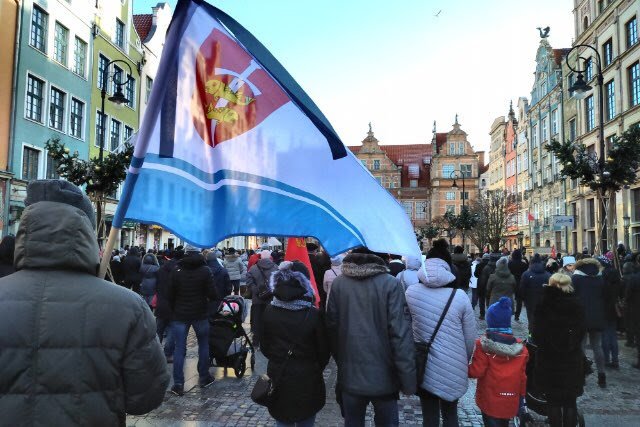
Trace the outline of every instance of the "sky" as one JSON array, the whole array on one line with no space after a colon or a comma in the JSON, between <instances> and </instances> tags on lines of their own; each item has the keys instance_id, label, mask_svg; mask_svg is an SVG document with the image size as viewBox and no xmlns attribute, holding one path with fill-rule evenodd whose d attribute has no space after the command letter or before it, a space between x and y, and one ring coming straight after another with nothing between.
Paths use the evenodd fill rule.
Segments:
<instances>
[{"instance_id":1,"label":"sky","mask_svg":"<svg viewBox=\"0 0 640 427\"><path fill-rule=\"evenodd\" d=\"M574 35L573 0L394 0L207 0L233 17L258 38L285 67L321 109L346 145L358 145L365 137L370 121L376 137L382 144L430 143L434 120L438 132L449 132L458 113L459 122L476 150L487 150L490 142L489 129L495 118L507 115L510 101L516 105L519 96L530 97L537 50L540 42L537 27L551 26L549 42L553 48L570 48ZM158 0L134 0L134 13L149 13ZM170 6L175 7L176 0L169 0Z\"/></svg>"}]
</instances>

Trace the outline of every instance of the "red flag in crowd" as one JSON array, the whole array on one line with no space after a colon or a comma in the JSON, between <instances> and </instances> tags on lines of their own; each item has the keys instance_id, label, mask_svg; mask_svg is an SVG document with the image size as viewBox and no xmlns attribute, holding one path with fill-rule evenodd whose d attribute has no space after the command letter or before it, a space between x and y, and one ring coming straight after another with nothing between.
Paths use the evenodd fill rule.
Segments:
<instances>
[{"instance_id":1,"label":"red flag in crowd","mask_svg":"<svg viewBox=\"0 0 640 427\"><path fill-rule=\"evenodd\" d=\"M284 259L287 261L292 261L296 260L301 262L309 269L310 279L314 294L316 307L319 308L320 300L317 285L313 273L305 241L303 238L289 238L288 240L287 247Z\"/></svg>"},{"instance_id":2,"label":"red flag in crowd","mask_svg":"<svg viewBox=\"0 0 640 427\"><path fill-rule=\"evenodd\" d=\"M554 258L555 259L557 255L555 246L554 244L551 248L551 258Z\"/></svg>"}]
</instances>

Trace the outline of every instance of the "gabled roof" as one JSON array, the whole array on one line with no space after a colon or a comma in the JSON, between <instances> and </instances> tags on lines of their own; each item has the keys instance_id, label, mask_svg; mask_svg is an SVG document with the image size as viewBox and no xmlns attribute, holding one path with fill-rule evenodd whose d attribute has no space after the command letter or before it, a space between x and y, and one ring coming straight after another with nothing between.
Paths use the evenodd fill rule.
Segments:
<instances>
[{"instance_id":1,"label":"gabled roof","mask_svg":"<svg viewBox=\"0 0 640 427\"><path fill-rule=\"evenodd\" d=\"M378 145L380 147L394 164L399 165L414 163L422 164L424 156L432 156L432 144L405 144L403 145ZM362 147L363 146L348 146L347 148L357 155Z\"/></svg>"},{"instance_id":2,"label":"gabled roof","mask_svg":"<svg viewBox=\"0 0 640 427\"><path fill-rule=\"evenodd\" d=\"M561 49L553 49L553 52L554 60L557 65L561 65L563 59L568 53L571 49L569 48L565 48Z\"/></svg>"},{"instance_id":3,"label":"gabled roof","mask_svg":"<svg viewBox=\"0 0 640 427\"><path fill-rule=\"evenodd\" d=\"M143 42L146 41L148 35L152 27L153 21L153 14L133 14L133 20L134 26L140 38Z\"/></svg>"}]
</instances>

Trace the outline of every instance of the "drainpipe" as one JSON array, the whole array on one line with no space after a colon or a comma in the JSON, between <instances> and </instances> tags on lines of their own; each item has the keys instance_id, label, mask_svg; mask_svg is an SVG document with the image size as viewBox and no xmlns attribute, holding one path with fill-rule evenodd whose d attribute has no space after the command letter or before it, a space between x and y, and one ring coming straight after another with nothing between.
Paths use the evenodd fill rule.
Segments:
<instances>
[{"instance_id":1,"label":"drainpipe","mask_svg":"<svg viewBox=\"0 0 640 427\"><path fill-rule=\"evenodd\" d=\"M16 14L16 35L13 72L12 94L13 94L11 111L8 147L7 171L13 175L13 161L15 142L15 128L17 117L17 91L21 53L20 49L22 37L22 30L21 25L24 15L24 4L21 5L19 0L16 0L16 4L20 8L20 12ZM3 217L3 227L2 231L3 235L7 235L9 230L9 219L11 187L12 181L8 178L6 186Z\"/></svg>"}]
</instances>

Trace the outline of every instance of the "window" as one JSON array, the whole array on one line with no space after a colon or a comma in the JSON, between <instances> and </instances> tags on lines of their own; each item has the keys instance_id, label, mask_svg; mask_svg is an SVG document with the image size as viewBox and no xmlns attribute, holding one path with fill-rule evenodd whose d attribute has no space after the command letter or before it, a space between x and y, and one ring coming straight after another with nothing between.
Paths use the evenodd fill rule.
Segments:
<instances>
[{"instance_id":1,"label":"window","mask_svg":"<svg viewBox=\"0 0 640 427\"><path fill-rule=\"evenodd\" d=\"M427 203L424 201L416 201L415 204L415 219L419 220L423 220L426 219L426 213Z\"/></svg>"},{"instance_id":2,"label":"window","mask_svg":"<svg viewBox=\"0 0 640 427\"><path fill-rule=\"evenodd\" d=\"M595 116L594 105L593 94L585 99L585 127L587 132L592 130L595 126Z\"/></svg>"},{"instance_id":3,"label":"window","mask_svg":"<svg viewBox=\"0 0 640 427\"><path fill-rule=\"evenodd\" d=\"M98 110L96 118L96 137L95 144L98 148L99 147L104 137L104 132L106 125L106 115L101 114Z\"/></svg>"},{"instance_id":4,"label":"window","mask_svg":"<svg viewBox=\"0 0 640 427\"><path fill-rule=\"evenodd\" d=\"M640 221L640 189L633 189L635 190L630 190L632 191L633 207L633 222Z\"/></svg>"},{"instance_id":5,"label":"window","mask_svg":"<svg viewBox=\"0 0 640 427\"><path fill-rule=\"evenodd\" d=\"M135 108L135 80L132 75L127 74L128 79L125 86L125 95L128 100L127 104L125 104L131 108Z\"/></svg>"},{"instance_id":6,"label":"window","mask_svg":"<svg viewBox=\"0 0 640 427\"><path fill-rule=\"evenodd\" d=\"M558 133L558 111L559 110L555 109L551 111L551 131L552 135L557 135Z\"/></svg>"},{"instance_id":7,"label":"window","mask_svg":"<svg viewBox=\"0 0 640 427\"><path fill-rule=\"evenodd\" d=\"M34 5L33 7L30 37L30 45L43 52L46 52L47 40L48 14L38 6Z\"/></svg>"},{"instance_id":8,"label":"window","mask_svg":"<svg viewBox=\"0 0 640 427\"><path fill-rule=\"evenodd\" d=\"M99 59L98 70L98 79L97 77L98 88L101 89L106 86L108 78L108 71L107 66L108 68L109 59L100 53Z\"/></svg>"},{"instance_id":9,"label":"window","mask_svg":"<svg viewBox=\"0 0 640 427\"><path fill-rule=\"evenodd\" d=\"M541 124L542 137L542 141L546 141L548 139L547 136L547 132L548 128L547 123L547 119L546 117L542 119Z\"/></svg>"},{"instance_id":10,"label":"window","mask_svg":"<svg viewBox=\"0 0 640 427\"><path fill-rule=\"evenodd\" d=\"M611 64L613 59L612 39L608 39L603 45L603 59L604 65L605 67Z\"/></svg>"},{"instance_id":11,"label":"window","mask_svg":"<svg viewBox=\"0 0 640 427\"><path fill-rule=\"evenodd\" d=\"M410 201L403 201L402 204L405 211L409 218L412 218L413 216L413 203Z\"/></svg>"},{"instance_id":12,"label":"window","mask_svg":"<svg viewBox=\"0 0 640 427\"><path fill-rule=\"evenodd\" d=\"M125 142L129 140L133 134L133 128L132 128L129 126L125 125L124 130L124 140Z\"/></svg>"},{"instance_id":13,"label":"window","mask_svg":"<svg viewBox=\"0 0 640 427\"><path fill-rule=\"evenodd\" d=\"M605 8L605 4L604 0L598 0L597 5L598 9L598 13L602 13Z\"/></svg>"},{"instance_id":14,"label":"window","mask_svg":"<svg viewBox=\"0 0 640 427\"><path fill-rule=\"evenodd\" d=\"M113 67L113 76L112 74L110 93L115 93L118 85L115 83L124 83L123 76L123 70L115 64Z\"/></svg>"},{"instance_id":15,"label":"window","mask_svg":"<svg viewBox=\"0 0 640 427\"><path fill-rule=\"evenodd\" d=\"M67 62L68 42L69 30L58 22L55 23L54 48L54 60L66 66Z\"/></svg>"},{"instance_id":16,"label":"window","mask_svg":"<svg viewBox=\"0 0 640 427\"><path fill-rule=\"evenodd\" d=\"M576 120L577 119L573 118L569 120L569 139L570 141L574 141L576 139L577 133Z\"/></svg>"},{"instance_id":17,"label":"window","mask_svg":"<svg viewBox=\"0 0 640 427\"><path fill-rule=\"evenodd\" d=\"M610 120L614 118L616 114L615 95L615 86L614 79L605 84L606 110L606 120Z\"/></svg>"},{"instance_id":18,"label":"window","mask_svg":"<svg viewBox=\"0 0 640 427\"><path fill-rule=\"evenodd\" d=\"M628 48L636 44L638 40L637 27L637 21L635 16L625 24L626 36L626 47Z\"/></svg>"},{"instance_id":19,"label":"window","mask_svg":"<svg viewBox=\"0 0 640 427\"><path fill-rule=\"evenodd\" d=\"M449 213L455 214L455 205L446 205L445 210L447 212L451 212Z\"/></svg>"},{"instance_id":20,"label":"window","mask_svg":"<svg viewBox=\"0 0 640 427\"><path fill-rule=\"evenodd\" d=\"M538 125L534 125L532 128L532 148L536 148L538 145Z\"/></svg>"},{"instance_id":21,"label":"window","mask_svg":"<svg viewBox=\"0 0 640 427\"><path fill-rule=\"evenodd\" d=\"M628 68L629 81L630 93L630 106L634 106L640 104L640 63L637 62Z\"/></svg>"},{"instance_id":22,"label":"window","mask_svg":"<svg viewBox=\"0 0 640 427\"><path fill-rule=\"evenodd\" d=\"M380 160L376 159L374 160L373 161L373 169L376 170L380 170Z\"/></svg>"},{"instance_id":23,"label":"window","mask_svg":"<svg viewBox=\"0 0 640 427\"><path fill-rule=\"evenodd\" d=\"M38 179L38 175L39 157L40 151L36 149L28 147L23 147L22 172L22 179L27 180L34 180Z\"/></svg>"},{"instance_id":24,"label":"window","mask_svg":"<svg viewBox=\"0 0 640 427\"><path fill-rule=\"evenodd\" d=\"M587 27L588 29L589 24L589 20L587 16L585 16L583 20L583 31L586 31Z\"/></svg>"},{"instance_id":25,"label":"window","mask_svg":"<svg viewBox=\"0 0 640 427\"><path fill-rule=\"evenodd\" d=\"M74 61L73 72L83 77L85 76L86 59L87 49L87 43L77 37L76 36L74 47Z\"/></svg>"},{"instance_id":26,"label":"window","mask_svg":"<svg viewBox=\"0 0 640 427\"><path fill-rule=\"evenodd\" d=\"M125 26L123 22L116 18L115 39L115 44L122 49L124 49L124 30Z\"/></svg>"},{"instance_id":27,"label":"window","mask_svg":"<svg viewBox=\"0 0 640 427\"><path fill-rule=\"evenodd\" d=\"M528 152L526 151L524 151L522 155L523 156L522 167L522 171L526 171L528 168Z\"/></svg>"},{"instance_id":28,"label":"window","mask_svg":"<svg viewBox=\"0 0 640 427\"><path fill-rule=\"evenodd\" d=\"M368 168L367 161L365 160L361 160L361 162L365 168Z\"/></svg>"},{"instance_id":29,"label":"window","mask_svg":"<svg viewBox=\"0 0 640 427\"><path fill-rule=\"evenodd\" d=\"M75 137L82 138L83 125L84 107L84 103L75 98L72 98L71 103L70 126L70 134Z\"/></svg>"},{"instance_id":30,"label":"window","mask_svg":"<svg viewBox=\"0 0 640 427\"><path fill-rule=\"evenodd\" d=\"M442 167L442 177L445 178L450 178L455 169L453 164L444 164Z\"/></svg>"},{"instance_id":31,"label":"window","mask_svg":"<svg viewBox=\"0 0 640 427\"><path fill-rule=\"evenodd\" d=\"M585 81L588 82L593 79L593 63L592 58L588 58L590 59L585 60L584 64L585 72Z\"/></svg>"},{"instance_id":32,"label":"window","mask_svg":"<svg viewBox=\"0 0 640 427\"><path fill-rule=\"evenodd\" d=\"M572 72L567 77L567 86L569 95L571 98L574 94L574 92L570 90L575 82L575 78Z\"/></svg>"},{"instance_id":33,"label":"window","mask_svg":"<svg viewBox=\"0 0 640 427\"><path fill-rule=\"evenodd\" d=\"M591 228L595 227L595 200L593 199L588 199L587 202L587 225L586 223L587 228Z\"/></svg>"},{"instance_id":34,"label":"window","mask_svg":"<svg viewBox=\"0 0 640 427\"><path fill-rule=\"evenodd\" d=\"M29 75L27 84L26 107L26 118L39 122L43 122L42 112L43 102L43 96L44 82L36 77Z\"/></svg>"},{"instance_id":35,"label":"window","mask_svg":"<svg viewBox=\"0 0 640 427\"><path fill-rule=\"evenodd\" d=\"M461 164L460 166L460 170L463 177L468 178L470 178L472 175L472 165L470 164Z\"/></svg>"},{"instance_id":36,"label":"window","mask_svg":"<svg viewBox=\"0 0 640 427\"><path fill-rule=\"evenodd\" d=\"M453 191L449 191L445 193L445 199L448 200L455 200L455 192Z\"/></svg>"},{"instance_id":37,"label":"window","mask_svg":"<svg viewBox=\"0 0 640 427\"><path fill-rule=\"evenodd\" d=\"M417 188L418 186L418 180L416 179L412 179L409 181L410 187L411 188Z\"/></svg>"},{"instance_id":38,"label":"window","mask_svg":"<svg viewBox=\"0 0 640 427\"><path fill-rule=\"evenodd\" d=\"M450 142L452 143L449 143L449 155L455 155L456 153L456 144L454 142Z\"/></svg>"},{"instance_id":39,"label":"window","mask_svg":"<svg viewBox=\"0 0 640 427\"><path fill-rule=\"evenodd\" d=\"M60 164L60 162L55 160L49 155L47 155L46 177L46 179L58 179L60 176L57 170Z\"/></svg>"},{"instance_id":40,"label":"window","mask_svg":"<svg viewBox=\"0 0 640 427\"><path fill-rule=\"evenodd\" d=\"M49 126L60 131L64 130L63 129L64 117L65 97L65 93L51 86L50 95L49 125Z\"/></svg>"},{"instance_id":41,"label":"window","mask_svg":"<svg viewBox=\"0 0 640 427\"><path fill-rule=\"evenodd\" d=\"M148 103L150 96L153 83L153 79L147 76L146 79L146 93L145 102Z\"/></svg>"},{"instance_id":42,"label":"window","mask_svg":"<svg viewBox=\"0 0 640 427\"><path fill-rule=\"evenodd\" d=\"M111 120L110 139L110 148L109 146L110 151L114 151L118 148L120 144L121 124L118 120L113 119Z\"/></svg>"},{"instance_id":43,"label":"window","mask_svg":"<svg viewBox=\"0 0 640 427\"><path fill-rule=\"evenodd\" d=\"M464 155L465 153L465 143L463 142L459 142L458 145L458 154L460 155Z\"/></svg>"},{"instance_id":44,"label":"window","mask_svg":"<svg viewBox=\"0 0 640 427\"><path fill-rule=\"evenodd\" d=\"M469 200L469 192L465 191L463 192L461 192L461 199L464 200Z\"/></svg>"}]
</instances>

